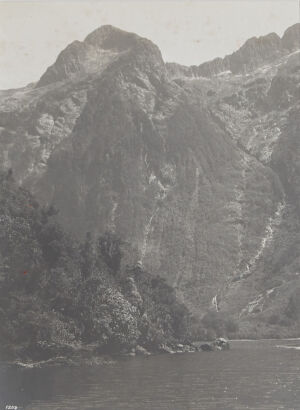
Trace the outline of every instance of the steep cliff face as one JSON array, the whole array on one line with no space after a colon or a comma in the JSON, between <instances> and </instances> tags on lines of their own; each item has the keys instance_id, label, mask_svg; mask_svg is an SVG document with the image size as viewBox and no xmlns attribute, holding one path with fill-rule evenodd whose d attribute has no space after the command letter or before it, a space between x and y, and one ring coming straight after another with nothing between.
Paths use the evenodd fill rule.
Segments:
<instances>
[{"instance_id":1,"label":"steep cliff face","mask_svg":"<svg viewBox=\"0 0 300 410\"><path fill-rule=\"evenodd\" d=\"M1 161L4 167L13 167L17 180L31 189L46 204L54 203L60 210L60 221L79 236L106 231L116 233L133 244L123 263L138 264L151 272L165 277L183 301L195 312L201 314L209 308L230 312L246 324L269 319L263 308L269 304L273 315L274 295L279 294L283 312L291 296L291 290L297 281L296 261L292 268L287 268L290 254L296 255L299 209L294 198L300 193L297 187L297 132L296 119L299 106L299 56L296 49L299 29L297 25L287 30L282 40L274 34L258 39L250 39L240 50L223 60L219 59L197 68L165 65L158 48L147 40L108 26L102 27L88 36L84 42L76 42L63 51L37 84L24 89L1 92ZM271 256L278 252L286 254L274 262ZM255 317L252 301L260 299ZM273 287L270 278L273 274L277 281ZM279 280L285 285L277 291Z\"/></svg>"}]
</instances>

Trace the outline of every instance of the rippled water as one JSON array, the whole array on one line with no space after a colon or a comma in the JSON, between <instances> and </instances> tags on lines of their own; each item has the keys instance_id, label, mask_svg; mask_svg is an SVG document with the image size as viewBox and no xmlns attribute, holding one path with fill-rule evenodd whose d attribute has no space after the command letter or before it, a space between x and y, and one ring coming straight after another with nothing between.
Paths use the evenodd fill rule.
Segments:
<instances>
[{"instance_id":1,"label":"rippled water","mask_svg":"<svg viewBox=\"0 0 300 410\"><path fill-rule=\"evenodd\" d=\"M8 404L22 406L23 409L42 410L52 409L61 410L79 410L92 409L119 410L123 409L146 410L207 410L214 409L226 410L261 409L266 410L289 409L300 410L300 351L293 347L300 347L300 341L240 341L231 343L232 350L223 352L208 352L128 358L109 365L82 367L50 367L29 369L0 366L0 394L3 408Z\"/></svg>"}]
</instances>

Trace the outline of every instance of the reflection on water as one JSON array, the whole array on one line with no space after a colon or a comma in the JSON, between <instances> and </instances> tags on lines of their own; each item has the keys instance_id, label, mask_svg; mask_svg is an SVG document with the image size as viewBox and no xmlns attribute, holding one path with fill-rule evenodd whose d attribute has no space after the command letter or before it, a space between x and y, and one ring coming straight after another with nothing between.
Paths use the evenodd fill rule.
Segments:
<instances>
[{"instance_id":1,"label":"reflection on water","mask_svg":"<svg viewBox=\"0 0 300 410\"><path fill-rule=\"evenodd\" d=\"M300 346L282 345L278 345L275 347L281 348L292 349L296 350L300 350Z\"/></svg>"},{"instance_id":2,"label":"reflection on water","mask_svg":"<svg viewBox=\"0 0 300 410\"><path fill-rule=\"evenodd\" d=\"M0 370L0 394L3 408L8 404L23 406L23 409L40 410L54 409L59 410L83 410L87 409L124 410L128 409L141 410L207 410L213 409L228 410L259 409L265 410L288 409L300 409L300 350L285 347L299 347L298 341L240 341L232 343L232 350L223 352L210 352L130 358L109 365L85 367L50 367L28 369L2 366Z\"/></svg>"}]
</instances>

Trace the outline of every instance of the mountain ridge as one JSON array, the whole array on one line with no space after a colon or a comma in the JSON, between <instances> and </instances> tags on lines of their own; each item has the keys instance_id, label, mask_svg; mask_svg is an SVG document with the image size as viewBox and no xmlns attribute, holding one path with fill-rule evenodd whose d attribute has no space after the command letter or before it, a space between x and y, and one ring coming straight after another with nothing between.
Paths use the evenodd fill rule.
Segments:
<instances>
[{"instance_id":1,"label":"mountain ridge","mask_svg":"<svg viewBox=\"0 0 300 410\"><path fill-rule=\"evenodd\" d=\"M201 64L199 66L193 65L189 67L175 63L167 63L167 67L171 76L175 77L181 75L189 77L198 77L196 76L210 77L228 71L234 74L242 73L244 74L254 69L279 57L283 54L299 49L300 39L300 23L295 24L286 30L281 38L275 33L271 33L263 36L250 38L236 51L222 58L217 58Z\"/></svg>"}]
</instances>

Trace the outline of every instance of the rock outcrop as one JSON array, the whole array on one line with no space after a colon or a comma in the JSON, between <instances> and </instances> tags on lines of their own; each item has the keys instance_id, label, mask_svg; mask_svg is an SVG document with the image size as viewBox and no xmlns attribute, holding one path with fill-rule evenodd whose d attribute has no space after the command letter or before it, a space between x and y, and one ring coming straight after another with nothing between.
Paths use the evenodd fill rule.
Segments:
<instances>
[{"instance_id":1,"label":"rock outcrop","mask_svg":"<svg viewBox=\"0 0 300 410\"><path fill-rule=\"evenodd\" d=\"M207 352L208 351L224 350L228 350L230 349L230 345L229 341L223 338L219 338L214 341L209 343L205 343L200 345L199 350Z\"/></svg>"}]
</instances>

